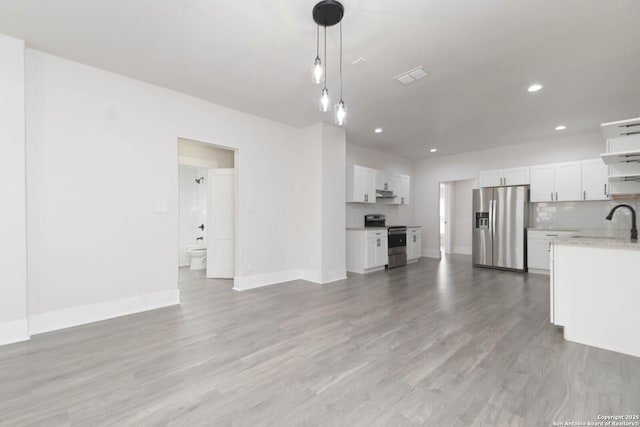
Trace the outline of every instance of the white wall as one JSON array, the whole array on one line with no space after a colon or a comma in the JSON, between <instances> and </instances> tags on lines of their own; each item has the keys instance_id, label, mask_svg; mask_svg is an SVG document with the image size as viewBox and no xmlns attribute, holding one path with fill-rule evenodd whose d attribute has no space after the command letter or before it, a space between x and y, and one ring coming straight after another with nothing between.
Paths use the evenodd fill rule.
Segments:
<instances>
[{"instance_id":1,"label":"white wall","mask_svg":"<svg viewBox=\"0 0 640 427\"><path fill-rule=\"evenodd\" d=\"M416 196L413 196L416 222L423 227L423 255L433 257L439 257L438 228L438 210L439 182L477 179L480 171L503 168L596 158L605 151L605 143L603 137L598 133L593 134L555 139L472 152L423 160L415 163L415 177L412 182Z\"/></svg>"},{"instance_id":2,"label":"white wall","mask_svg":"<svg viewBox=\"0 0 640 427\"><path fill-rule=\"evenodd\" d=\"M26 296L26 215L25 192L25 155L24 42L0 35L0 196L2 201L0 215L0 344L28 339Z\"/></svg>"},{"instance_id":3,"label":"white wall","mask_svg":"<svg viewBox=\"0 0 640 427\"><path fill-rule=\"evenodd\" d=\"M177 292L178 230L178 157L176 144L179 137L235 148L238 173L238 243L236 287L265 284L272 278L283 279L279 272L299 271L299 238L289 227L298 221L300 201L296 182L299 174L301 132L293 128L120 76L32 50L26 50L28 175L29 311L36 318L39 332L54 327L47 323L57 311L144 295L166 294L169 302Z\"/></svg>"},{"instance_id":4,"label":"white wall","mask_svg":"<svg viewBox=\"0 0 640 427\"><path fill-rule=\"evenodd\" d=\"M354 164L381 170L409 175L411 176L411 204L402 206L398 205L385 205L381 200L376 202L376 204L366 204L350 203L346 205L346 227L363 227L364 223L364 216L368 214L385 214L387 218L387 223L391 225L414 225L414 209L413 204L415 203L416 195L414 183L414 172L413 161L373 149L352 144L346 144L346 164Z\"/></svg>"},{"instance_id":5,"label":"white wall","mask_svg":"<svg viewBox=\"0 0 640 427\"><path fill-rule=\"evenodd\" d=\"M344 129L324 124L318 124L303 130L302 156L301 156L299 180L302 203L301 220L298 225L301 246L300 250L302 259L302 278L319 283L326 283L346 278L345 225L345 154L346 138Z\"/></svg>"},{"instance_id":6,"label":"white wall","mask_svg":"<svg viewBox=\"0 0 640 427\"><path fill-rule=\"evenodd\" d=\"M346 171L346 134L344 129L333 126L323 125L323 131L322 146L323 150L322 191L322 283L346 278L346 227L345 223Z\"/></svg>"},{"instance_id":7,"label":"white wall","mask_svg":"<svg viewBox=\"0 0 640 427\"><path fill-rule=\"evenodd\" d=\"M464 180L460 181L456 181L452 183L453 192L451 223L452 252L456 254L471 254L472 250L472 191L476 184L476 180Z\"/></svg>"}]
</instances>

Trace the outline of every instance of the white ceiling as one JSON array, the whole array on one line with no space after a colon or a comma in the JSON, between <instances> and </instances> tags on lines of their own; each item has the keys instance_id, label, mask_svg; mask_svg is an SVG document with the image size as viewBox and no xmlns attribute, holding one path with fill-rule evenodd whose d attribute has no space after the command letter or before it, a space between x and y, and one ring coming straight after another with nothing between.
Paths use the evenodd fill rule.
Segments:
<instances>
[{"instance_id":1,"label":"white ceiling","mask_svg":"<svg viewBox=\"0 0 640 427\"><path fill-rule=\"evenodd\" d=\"M344 98L349 108L348 141L416 159L433 156L426 148L437 147L440 155L596 131L602 122L640 116L640 0L344 0ZM24 39L34 48L302 128L322 120L332 121L331 115L316 111L320 88L311 83L310 72L315 53L316 28L310 13L316 0L256 0L244 1L182 0L0 0L0 32ZM337 95L337 27L329 28L329 90ZM431 76L409 86L399 85L392 77L423 64ZM531 82L541 82L545 89L532 95L525 90ZM356 68L350 63L361 56L369 62ZM569 126L562 134L553 129L560 123ZM377 126L385 128L382 134L372 133Z\"/></svg>"}]
</instances>

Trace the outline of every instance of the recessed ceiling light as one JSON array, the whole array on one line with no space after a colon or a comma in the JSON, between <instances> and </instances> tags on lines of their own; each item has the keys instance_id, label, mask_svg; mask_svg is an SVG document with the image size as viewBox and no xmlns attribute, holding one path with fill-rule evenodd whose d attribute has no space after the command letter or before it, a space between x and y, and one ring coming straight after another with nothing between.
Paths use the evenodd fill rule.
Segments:
<instances>
[{"instance_id":1,"label":"recessed ceiling light","mask_svg":"<svg viewBox=\"0 0 640 427\"><path fill-rule=\"evenodd\" d=\"M559 131L564 130L567 128L565 125L560 125L556 127L555 130Z\"/></svg>"},{"instance_id":2,"label":"recessed ceiling light","mask_svg":"<svg viewBox=\"0 0 640 427\"><path fill-rule=\"evenodd\" d=\"M429 150L432 154L433 153L437 152L437 149L435 148L433 148Z\"/></svg>"},{"instance_id":3,"label":"recessed ceiling light","mask_svg":"<svg viewBox=\"0 0 640 427\"><path fill-rule=\"evenodd\" d=\"M375 128L374 132L377 133L382 133L383 129L379 127L377 128Z\"/></svg>"},{"instance_id":4,"label":"recessed ceiling light","mask_svg":"<svg viewBox=\"0 0 640 427\"><path fill-rule=\"evenodd\" d=\"M537 83L530 85L528 88L528 92L536 92L542 89L543 87L544 86L538 83Z\"/></svg>"}]
</instances>

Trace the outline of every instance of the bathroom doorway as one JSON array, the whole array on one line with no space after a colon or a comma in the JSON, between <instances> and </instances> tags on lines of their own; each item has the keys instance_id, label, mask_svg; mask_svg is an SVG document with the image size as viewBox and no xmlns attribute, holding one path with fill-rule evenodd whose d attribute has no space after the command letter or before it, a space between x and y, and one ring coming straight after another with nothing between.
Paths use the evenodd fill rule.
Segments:
<instances>
[{"instance_id":1,"label":"bathroom doorway","mask_svg":"<svg viewBox=\"0 0 640 427\"><path fill-rule=\"evenodd\" d=\"M186 278L206 281L207 278L233 279L235 272L235 187L236 175L234 167L235 159L235 151L193 140L178 138L179 175L179 245L178 252L180 281Z\"/></svg>"}]
</instances>

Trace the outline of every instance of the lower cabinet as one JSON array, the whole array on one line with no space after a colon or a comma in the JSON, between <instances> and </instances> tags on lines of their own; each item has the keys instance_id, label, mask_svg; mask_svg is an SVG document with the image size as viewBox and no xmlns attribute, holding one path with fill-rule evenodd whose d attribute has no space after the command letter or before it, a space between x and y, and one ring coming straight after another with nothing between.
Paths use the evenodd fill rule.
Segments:
<instances>
[{"instance_id":1,"label":"lower cabinet","mask_svg":"<svg viewBox=\"0 0 640 427\"><path fill-rule=\"evenodd\" d=\"M381 229L365 230L361 229L347 230L347 245L346 249L347 257L347 271L358 273L365 273L382 269L388 264L388 234L386 228L379 228Z\"/></svg>"},{"instance_id":2,"label":"lower cabinet","mask_svg":"<svg viewBox=\"0 0 640 427\"><path fill-rule=\"evenodd\" d=\"M407 261L414 261L421 257L421 232L420 228L408 228L407 233Z\"/></svg>"},{"instance_id":3,"label":"lower cabinet","mask_svg":"<svg viewBox=\"0 0 640 427\"><path fill-rule=\"evenodd\" d=\"M527 266L529 270L538 270L542 273L550 271L550 257L549 253L550 247L550 242L553 238L575 233L575 231L562 231L528 230L527 239Z\"/></svg>"}]
</instances>

